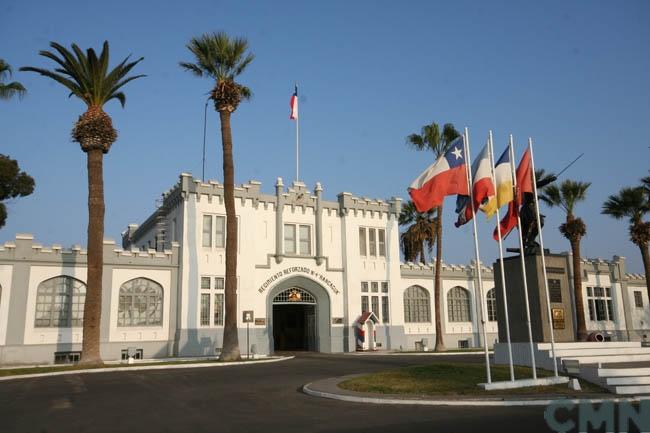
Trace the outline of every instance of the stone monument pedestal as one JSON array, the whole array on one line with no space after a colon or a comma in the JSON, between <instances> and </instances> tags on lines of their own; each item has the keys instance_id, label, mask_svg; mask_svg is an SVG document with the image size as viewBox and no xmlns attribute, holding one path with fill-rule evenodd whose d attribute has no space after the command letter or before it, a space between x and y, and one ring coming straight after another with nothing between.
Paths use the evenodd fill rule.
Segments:
<instances>
[{"instance_id":1,"label":"stone monument pedestal","mask_svg":"<svg viewBox=\"0 0 650 433\"><path fill-rule=\"evenodd\" d=\"M551 318L548 313L541 254L525 256L532 335L533 343L550 343L551 325L556 342L570 342L575 341L575 328L573 316L572 295L569 288L567 256L552 254L545 254L547 275L550 299ZM525 299L520 256L504 258L504 265L511 340L512 343L529 343L529 338L526 317ZM503 344L507 343L505 323L504 303L500 267L500 260L494 262L495 290L497 305L497 315L499 335L499 343Z\"/></svg>"}]
</instances>

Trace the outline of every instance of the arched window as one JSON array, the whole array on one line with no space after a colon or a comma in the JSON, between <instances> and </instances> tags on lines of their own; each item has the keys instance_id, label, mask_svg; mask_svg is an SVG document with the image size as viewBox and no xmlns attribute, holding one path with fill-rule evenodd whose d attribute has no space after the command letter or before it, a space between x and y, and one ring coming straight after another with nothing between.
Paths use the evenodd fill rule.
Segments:
<instances>
[{"instance_id":1,"label":"arched window","mask_svg":"<svg viewBox=\"0 0 650 433\"><path fill-rule=\"evenodd\" d=\"M118 318L118 326L124 327L131 326L162 326L163 297L163 289L159 284L151 280L144 278L135 278L124 283L120 288L119 295Z\"/></svg>"},{"instance_id":2,"label":"arched window","mask_svg":"<svg viewBox=\"0 0 650 433\"><path fill-rule=\"evenodd\" d=\"M429 294L427 290L419 286L411 286L404 291L404 317L405 323L426 323L431 322L431 310Z\"/></svg>"},{"instance_id":3,"label":"arched window","mask_svg":"<svg viewBox=\"0 0 650 433\"><path fill-rule=\"evenodd\" d=\"M470 298L469 293L466 289L457 286L451 289L450 289L447 295L447 302L449 318L450 322L471 322L470 303Z\"/></svg>"},{"instance_id":4,"label":"arched window","mask_svg":"<svg viewBox=\"0 0 650 433\"><path fill-rule=\"evenodd\" d=\"M487 310L487 315L488 321L493 321L491 322L497 321L497 304L496 300L495 289L493 288L487 292L486 298Z\"/></svg>"},{"instance_id":5,"label":"arched window","mask_svg":"<svg viewBox=\"0 0 650 433\"><path fill-rule=\"evenodd\" d=\"M83 325L83 318L86 290L86 286L83 282L68 276L59 276L44 281L39 284L37 290L35 321L35 327L79 327Z\"/></svg>"}]
</instances>

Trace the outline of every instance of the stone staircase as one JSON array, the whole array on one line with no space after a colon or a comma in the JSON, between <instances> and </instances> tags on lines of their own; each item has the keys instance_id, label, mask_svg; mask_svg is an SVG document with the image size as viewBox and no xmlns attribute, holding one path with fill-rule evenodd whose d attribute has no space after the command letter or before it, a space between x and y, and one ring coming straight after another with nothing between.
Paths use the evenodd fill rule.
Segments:
<instances>
[{"instance_id":1,"label":"stone staircase","mask_svg":"<svg viewBox=\"0 0 650 433\"><path fill-rule=\"evenodd\" d=\"M640 342L576 342L574 343L556 343L556 354L559 370L569 374L575 374L586 380L599 385L616 394L625 395L631 395L650 394L650 347L643 347ZM536 359L541 368L553 369L551 345L547 343L538 343L536 349Z\"/></svg>"}]
</instances>

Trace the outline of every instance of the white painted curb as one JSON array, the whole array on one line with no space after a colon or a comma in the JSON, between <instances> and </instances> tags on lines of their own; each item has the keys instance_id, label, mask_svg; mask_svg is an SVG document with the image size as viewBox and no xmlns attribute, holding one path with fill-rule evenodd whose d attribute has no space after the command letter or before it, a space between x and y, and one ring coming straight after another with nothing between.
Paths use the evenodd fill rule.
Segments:
<instances>
[{"instance_id":1,"label":"white painted curb","mask_svg":"<svg viewBox=\"0 0 650 433\"><path fill-rule=\"evenodd\" d=\"M310 388L311 383L303 385L303 392L311 396L350 402L373 404L408 405L437 406L498 406L502 407L523 406L546 406L558 400L567 401L577 404L580 403L600 403L606 401L617 402L638 402L647 398L634 397L612 398L576 399L564 399L560 398L554 399L522 400L425 400L366 397L362 397L340 394L335 394L314 390Z\"/></svg>"},{"instance_id":2,"label":"white painted curb","mask_svg":"<svg viewBox=\"0 0 650 433\"><path fill-rule=\"evenodd\" d=\"M115 367L91 369L73 370L59 371L44 373L29 374L0 377L0 381L4 381L22 379L66 375L77 374L86 374L112 372L125 372L149 370L179 369L198 368L225 367L240 365L249 365L256 364L271 363L289 360L294 358L294 356L287 356L285 357L249 361L227 362L219 362L211 363L207 362L201 363L174 364L160 365L133 366L127 367Z\"/></svg>"},{"instance_id":3,"label":"white painted curb","mask_svg":"<svg viewBox=\"0 0 650 433\"><path fill-rule=\"evenodd\" d=\"M393 352L373 352L370 351L366 352L354 352L346 353L346 355L355 356L457 356L461 355L470 356L484 356L485 352L481 351L461 352ZM487 352L491 355L493 355L493 351Z\"/></svg>"}]
</instances>

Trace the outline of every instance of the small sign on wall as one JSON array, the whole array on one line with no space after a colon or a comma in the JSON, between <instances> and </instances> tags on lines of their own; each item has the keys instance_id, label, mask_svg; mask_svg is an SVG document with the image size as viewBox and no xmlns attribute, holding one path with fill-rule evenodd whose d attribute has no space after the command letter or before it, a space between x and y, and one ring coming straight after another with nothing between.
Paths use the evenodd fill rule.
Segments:
<instances>
[{"instance_id":1,"label":"small sign on wall","mask_svg":"<svg viewBox=\"0 0 650 433\"><path fill-rule=\"evenodd\" d=\"M564 309L562 308L553 308L552 311L552 315L553 329L565 329L565 322Z\"/></svg>"},{"instance_id":2,"label":"small sign on wall","mask_svg":"<svg viewBox=\"0 0 650 433\"><path fill-rule=\"evenodd\" d=\"M255 318L254 320L254 324L258 326L265 326L266 324L266 319L264 318Z\"/></svg>"},{"instance_id":3,"label":"small sign on wall","mask_svg":"<svg viewBox=\"0 0 650 433\"><path fill-rule=\"evenodd\" d=\"M243 316L242 317L242 322L245 323L253 323L254 321L254 311L252 310L247 310L242 312Z\"/></svg>"},{"instance_id":4,"label":"small sign on wall","mask_svg":"<svg viewBox=\"0 0 650 433\"><path fill-rule=\"evenodd\" d=\"M343 318L339 317L336 317L332 318L332 324L343 324Z\"/></svg>"}]
</instances>

